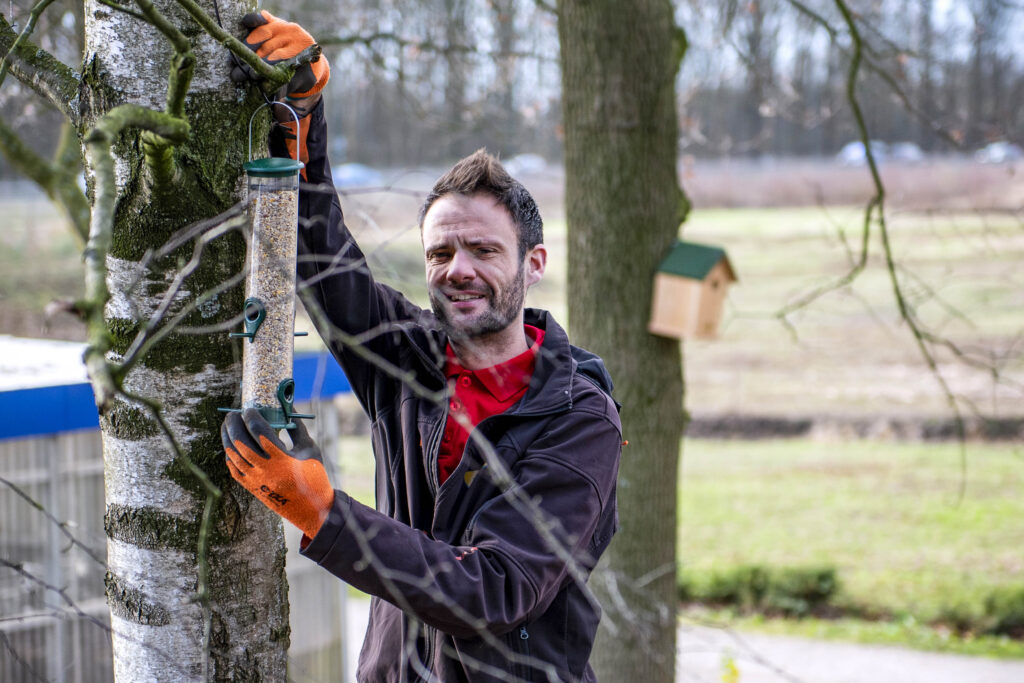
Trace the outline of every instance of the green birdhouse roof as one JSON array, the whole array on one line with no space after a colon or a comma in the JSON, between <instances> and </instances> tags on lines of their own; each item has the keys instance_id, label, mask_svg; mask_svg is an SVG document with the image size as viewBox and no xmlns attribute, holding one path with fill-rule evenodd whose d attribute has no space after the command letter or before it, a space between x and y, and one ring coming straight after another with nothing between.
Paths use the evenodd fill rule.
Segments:
<instances>
[{"instance_id":1,"label":"green birdhouse roof","mask_svg":"<svg viewBox=\"0 0 1024 683\"><path fill-rule=\"evenodd\" d=\"M727 272L731 281L737 281L735 273L723 248L714 246L682 241L677 241L660 265L657 271L702 281L714 267L724 259Z\"/></svg>"}]
</instances>

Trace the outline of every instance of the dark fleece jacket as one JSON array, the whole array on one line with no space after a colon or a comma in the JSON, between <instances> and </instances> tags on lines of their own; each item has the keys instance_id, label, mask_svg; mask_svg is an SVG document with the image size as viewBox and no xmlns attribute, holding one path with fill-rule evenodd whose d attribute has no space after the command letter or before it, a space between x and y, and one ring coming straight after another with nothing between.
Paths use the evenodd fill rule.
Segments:
<instances>
[{"instance_id":1,"label":"dark fleece jacket","mask_svg":"<svg viewBox=\"0 0 1024 683\"><path fill-rule=\"evenodd\" d=\"M321 103L309 117L307 181L300 198L300 289L315 324L343 368L371 423L376 465L376 511L338 491L327 521L302 553L348 583L374 596L357 674L360 681L475 681L510 680L593 681L588 661L601 612L585 582L616 528L615 485L621 447L621 428L609 376L599 357L569 344L568 336L546 311L526 309L525 322L546 331L527 394L509 411L484 419L473 432L459 466L443 485L438 485L437 456L447 416L446 384L443 369L446 338L432 315L372 278L363 255L345 227L326 156L326 130ZM274 152L282 155L283 142L278 133L271 137Z\"/></svg>"}]
</instances>

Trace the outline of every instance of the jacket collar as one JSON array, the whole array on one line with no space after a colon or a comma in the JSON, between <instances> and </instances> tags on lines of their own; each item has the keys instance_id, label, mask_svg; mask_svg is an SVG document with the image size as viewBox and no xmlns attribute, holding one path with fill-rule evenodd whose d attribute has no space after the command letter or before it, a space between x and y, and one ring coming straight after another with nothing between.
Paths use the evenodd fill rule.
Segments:
<instances>
[{"instance_id":1,"label":"jacket collar","mask_svg":"<svg viewBox=\"0 0 1024 683\"><path fill-rule=\"evenodd\" d=\"M548 311L542 309L524 308L524 323L537 327L545 331L543 342L536 356L534 371L527 393L517 405L505 415L528 415L560 412L571 408L573 383L577 362L574 358L567 334ZM426 343L422 348L412 336L408 337L412 346L423 361L428 373L437 380L441 389L445 382L444 368L447 340L430 311L424 311L426 320L421 320L420 325L427 329Z\"/></svg>"},{"instance_id":2,"label":"jacket collar","mask_svg":"<svg viewBox=\"0 0 1024 683\"><path fill-rule=\"evenodd\" d=\"M567 333L554 319L548 311L538 309L526 308L524 312L524 322L544 330L545 334L542 345L537 354L533 376L528 390L522 401L509 414L539 414L563 411L571 407L571 400L576 361L573 359Z\"/></svg>"}]
</instances>

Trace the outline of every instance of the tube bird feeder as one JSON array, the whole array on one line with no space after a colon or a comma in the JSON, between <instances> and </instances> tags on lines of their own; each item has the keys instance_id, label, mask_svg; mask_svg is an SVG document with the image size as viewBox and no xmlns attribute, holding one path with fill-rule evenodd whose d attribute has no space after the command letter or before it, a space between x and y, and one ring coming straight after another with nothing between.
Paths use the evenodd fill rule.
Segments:
<instances>
[{"instance_id":1,"label":"tube bird feeder","mask_svg":"<svg viewBox=\"0 0 1024 683\"><path fill-rule=\"evenodd\" d=\"M230 333L231 338L243 338L242 409L253 407L276 429L295 428L294 418L313 418L293 412L295 389L292 375L294 338L299 174L304 165L299 159L270 157L252 160L252 117L249 123L249 161L243 165L246 175L247 196L246 201L252 229L248 252L248 270L243 311L243 331ZM300 125L294 110L281 102L263 104L253 115L269 104L286 106Z\"/></svg>"}]
</instances>

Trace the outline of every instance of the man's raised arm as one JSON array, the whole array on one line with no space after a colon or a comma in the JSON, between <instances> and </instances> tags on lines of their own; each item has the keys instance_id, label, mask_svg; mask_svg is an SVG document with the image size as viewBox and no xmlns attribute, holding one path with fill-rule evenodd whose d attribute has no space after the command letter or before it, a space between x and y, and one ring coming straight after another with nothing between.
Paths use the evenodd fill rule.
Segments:
<instances>
[{"instance_id":1,"label":"man's raised arm","mask_svg":"<svg viewBox=\"0 0 1024 683\"><path fill-rule=\"evenodd\" d=\"M298 157L304 164L299 205L298 264L299 292L316 327L344 369L357 396L371 412L379 363L353 352L349 338L360 335L363 347L382 361L396 365L402 338L394 333L401 321L422 319L424 312L397 292L374 281L363 254L346 227L327 156L328 135L321 92L331 73L325 56L320 56L316 61L299 68L292 80L276 94L280 101L292 107L299 117L297 123L285 107L273 106L275 123L269 139L272 157ZM264 11L244 16L242 23L249 31L245 43L270 63L291 57L314 45L314 38L301 27ZM237 67L231 75L240 80L253 75Z\"/></svg>"}]
</instances>

